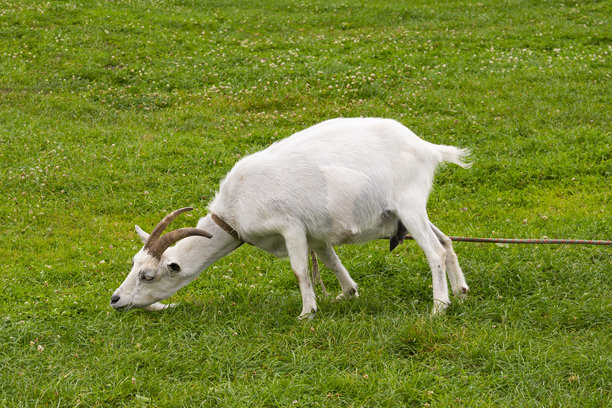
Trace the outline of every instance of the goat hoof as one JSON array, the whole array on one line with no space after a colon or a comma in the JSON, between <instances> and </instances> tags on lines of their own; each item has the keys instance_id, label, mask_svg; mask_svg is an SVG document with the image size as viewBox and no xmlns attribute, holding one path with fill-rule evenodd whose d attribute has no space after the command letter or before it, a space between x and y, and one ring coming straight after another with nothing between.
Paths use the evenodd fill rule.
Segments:
<instances>
[{"instance_id":1,"label":"goat hoof","mask_svg":"<svg viewBox=\"0 0 612 408\"><path fill-rule=\"evenodd\" d=\"M435 301L434 302L434 306L432 312L432 317L435 317L443 315L448 307L450 303L449 302Z\"/></svg>"},{"instance_id":2,"label":"goat hoof","mask_svg":"<svg viewBox=\"0 0 612 408\"><path fill-rule=\"evenodd\" d=\"M457 288L454 289L453 292L458 298L463 299L466 297L469 292L469 288L466 284L465 286L461 286Z\"/></svg>"},{"instance_id":3,"label":"goat hoof","mask_svg":"<svg viewBox=\"0 0 612 408\"><path fill-rule=\"evenodd\" d=\"M298 320L302 321L314 319L316 315L316 311L312 311L314 312L307 313L303 313L298 316Z\"/></svg>"},{"instance_id":4,"label":"goat hoof","mask_svg":"<svg viewBox=\"0 0 612 408\"><path fill-rule=\"evenodd\" d=\"M359 292L358 294L357 288L351 288L347 293L343 292L338 295L333 301L335 302L351 298L352 297L358 298L359 296Z\"/></svg>"}]
</instances>

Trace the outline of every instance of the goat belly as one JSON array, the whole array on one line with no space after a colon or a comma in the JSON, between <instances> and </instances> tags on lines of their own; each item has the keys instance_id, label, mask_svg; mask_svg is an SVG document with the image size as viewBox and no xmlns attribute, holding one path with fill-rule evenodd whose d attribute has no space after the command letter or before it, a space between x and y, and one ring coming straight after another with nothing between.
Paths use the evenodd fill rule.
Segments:
<instances>
[{"instance_id":1,"label":"goat belly","mask_svg":"<svg viewBox=\"0 0 612 408\"><path fill-rule=\"evenodd\" d=\"M363 244L367 242L396 234L398 221L397 218L384 212L383 214L370 220L372 221L363 225L349 225L340 226L336 223L331 222L335 228L329 231L326 236L322 236L321 240L332 245L351 244Z\"/></svg>"}]
</instances>

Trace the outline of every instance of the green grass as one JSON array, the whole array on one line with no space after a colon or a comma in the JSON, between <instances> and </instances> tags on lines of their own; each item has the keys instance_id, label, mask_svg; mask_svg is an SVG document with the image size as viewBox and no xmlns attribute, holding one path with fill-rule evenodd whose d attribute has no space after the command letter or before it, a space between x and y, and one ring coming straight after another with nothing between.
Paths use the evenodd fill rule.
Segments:
<instances>
[{"instance_id":1,"label":"green grass","mask_svg":"<svg viewBox=\"0 0 612 408\"><path fill-rule=\"evenodd\" d=\"M380 116L398 119L427 140L472 148L474 165L468 172L450 165L439 172L430 201L430 218L449 235L611 239L611 26L609 1L447 1L364 2L352 1L81 1L43 2L3 0L0 4L0 223L0 405L8 407L452 407L603 407L612 405L612 315L611 251L606 247L454 245L472 292L463 304L453 303L445 316L431 320L431 281L422 252L409 241L389 255L386 241L337 249L360 288L361 298L337 303L319 296L320 312L313 321L297 321L301 299L288 263L244 245L171 298L179 307L160 313L137 311L114 313L108 305L110 295L123 279L140 244L132 225L150 230L168 210L191 205L199 210L177 222L177 226L195 225L226 172L240 158L309 125L337 116ZM331 273L323 270L323 279L332 293L340 290Z\"/></svg>"}]
</instances>

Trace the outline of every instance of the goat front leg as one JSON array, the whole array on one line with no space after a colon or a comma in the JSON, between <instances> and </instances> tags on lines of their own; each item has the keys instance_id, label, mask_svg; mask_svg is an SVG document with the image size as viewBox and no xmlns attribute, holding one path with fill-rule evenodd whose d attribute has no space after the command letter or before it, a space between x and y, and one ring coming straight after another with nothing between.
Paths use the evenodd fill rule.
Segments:
<instances>
[{"instance_id":1,"label":"goat front leg","mask_svg":"<svg viewBox=\"0 0 612 408\"><path fill-rule=\"evenodd\" d=\"M299 315L299 319L312 318L318 309L316 303L314 289L308 271L308 261L309 249L304 231L292 231L284 234L286 248L292 269L298 282L302 298L303 305L301 314Z\"/></svg>"},{"instance_id":2,"label":"goat front leg","mask_svg":"<svg viewBox=\"0 0 612 408\"><path fill-rule=\"evenodd\" d=\"M326 267L333 271L340 284L342 292L336 297L336 300L340 300L352 297L358 297L358 285L353 280L346 269L342 264L339 258L331 246L327 246L320 249L316 249L315 251Z\"/></svg>"}]
</instances>

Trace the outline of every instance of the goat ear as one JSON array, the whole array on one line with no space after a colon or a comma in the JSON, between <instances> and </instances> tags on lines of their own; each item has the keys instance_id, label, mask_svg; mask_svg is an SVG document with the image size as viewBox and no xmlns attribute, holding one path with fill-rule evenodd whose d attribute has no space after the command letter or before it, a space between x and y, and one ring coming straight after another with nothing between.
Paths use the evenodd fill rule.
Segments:
<instances>
[{"instance_id":1,"label":"goat ear","mask_svg":"<svg viewBox=\"0 0 612 408\"><path fill-rule=\"evenodd\" d=\"M137 225L135 227L135 230L139 236L143 243L146 243L150 235L143 230Z\"/></svg>"}]
</instances>

